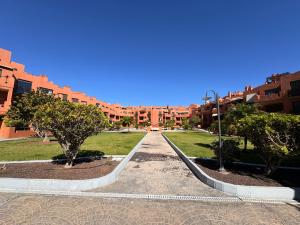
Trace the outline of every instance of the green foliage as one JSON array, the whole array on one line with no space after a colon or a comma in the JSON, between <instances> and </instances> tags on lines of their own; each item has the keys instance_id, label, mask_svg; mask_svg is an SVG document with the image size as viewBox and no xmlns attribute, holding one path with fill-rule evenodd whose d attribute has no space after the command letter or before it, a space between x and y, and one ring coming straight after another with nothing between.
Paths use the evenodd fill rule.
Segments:
<instances>
[{"instance_id":1,"label":"green foliage","mask_svg":"<svg viewBox=\"0 0 300 225\"><path fill-rule=\"evenodd\" d=\"M23 129L27 128L32 124L32 120L34 116L34 115L41 105L43 105L49 102L54 102L55 98L51 95L46 94L39 92L32 91L32 92L20 95L16 97L6 115L5 122L6 125L10 127L15 127L18 129Z\"/></svg>"},{"instance_id":2,"label":"green foliage","mask_svg":"<svg viewBox=\"0 0 300 225\"><path fill-rule=\"evenodd\" d=\"M258 150L260 154L266 165L265 173L269 175L274 172L284 158L290 157L299 154L300 144L300 116L284 114L274 113L259 113L255 114L249 115L239 120L238 125L239 132L246 134L249 139L253 144L256 150Z\"/></svg>"},{"instance_id":3,"label":"green foliage","mask_svg":"<svg viewBox=\"0 0 300 225\"><path fill-rule=\"evenodd\" d=\"M183 126L184 130L188 130L192 128L189 122L189 119L187 118L183 118L182 121L182 128Z\"/></svg>"},{"instance_id":4,"label":"green foliage","mask_svg":"<svg viewBox=\"0 0 300 225\"><path fill-rule=\"evenodd\" d=\"M120 130L122 125L122 121L115 121L117 122L112 122L110 128L110 130Z\"/></svg>"},{"instance_id":5,"label":"green foliage","mask_svg":"<svg viewBox=\"0 0 300 225\"><path fill-rule=\"evenodd\" d=\"M121 121L123 125L127 126L128 127L128 131L129 133L129 128L132 123L132 117L126 116L124 117L123 117L122 121Z\"/></svg>"},{"instance_id":6,"label":"green foliage","mask_svg":"<svg viewBox=\"0 0 300 225\"><path fill-rule=\"evenodd\" d=\"M151 122L151 113L150 110L147 114L148 121Z\"/></svg>"},{"instance_id":7,"label":"green foliage","mask_svg":"<svg viewBox=\"0 0 300 225\"><path fill-rule=\"evenodd\" d=\"M42 129L50 131L58 141L67 159L66 167L71 167L79 151L80 147L87 138L98 133L102 130L108 125L108 121L105 115L101 111L100 109L95 106L91 105L81 105L59 100L53 102L45 104L39 107L34 116L33 122L39 125Z\"/></svg>"},{"instance_id":8,"label":"green foliage","mask_svg":"<svg viewBox=\"0 0 300 225\"><path fill-rule=\"evenodd\" d=\"M224 119L222 122L222 129L224 129L225 130L221 132L230 135L238 135L242 137L244 137L244 150L247 150L247 133L242 132L238 130L238 121L243 118L249 115L254 114L259 112L257 105L254 104L240 103L241 104L233 105L226 114Z\"/></svg>"},{"instance_id":9,"label":"green foliage","mask_svg":"<svg viewBox=\"0 0 300 225\"><path fill-rule=\"evenodd\" d=\"M172 120L168 120L165 122L165 126L169 128L174 129L175 121L176 120L170 119Z\"/></svg>"},{"instance_id":10,"label":"green foliage","mask_svg":"<svg viewBox=\"0 0 300 225\"><path fill-rule=\"evenodd\" d=\"M192 118L189 119L189 123L192 128L196 127L200 124L201 120L199 117L199 116L194 115L190 117Z\"/></svg>"},{"instance_id":11,"label":"green foliage","mask_svg":"<svg viewBox=\"0 0 300 225\"><path fill-rule=\"evenodd\" d=\"M217 134L219 133L218 120L216 120L212 122L208 129L209 131L215 133L213 134ZM222 135L226 133L227 127L225 123L221 122L221 133Z\"/></svg>"},{"instance_id":12,"label":"green foliage","mask_svg":"<svg viewBox=\"0 0 300 225\"><path fill-rule=\"evenodd\" d=\"M239 141L231 139L225 139L227 140L222 140L222 143L221 152L223 160L227 162L231 162L235 160L235 159L239 157L240 152L239 143L240 145ZM211 145L214 152L217 158L219 157L219 141L214 141Z\"/></svg>"}]
</instances>

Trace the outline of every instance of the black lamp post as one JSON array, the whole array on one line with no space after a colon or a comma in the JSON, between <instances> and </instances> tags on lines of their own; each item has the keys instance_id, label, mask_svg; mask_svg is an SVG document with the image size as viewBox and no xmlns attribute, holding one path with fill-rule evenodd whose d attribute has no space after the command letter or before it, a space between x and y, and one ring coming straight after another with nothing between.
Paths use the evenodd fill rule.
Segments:
<instances>
[{"instance_id":1,"label":"black lamp post","mask_svg":"<svg viewBox=\"0 0 300 225\"><path fill-rule=\"evenodd\" d=\"M212 97L208 97L208 92L211 92L212 92L215 98L216 103L217 107L218 124L218 128L219 146L219 171L223 171L225 170L224 168L222 156L221 149L222 145L221 132L221 127L220 110L219 101L219 97L218 92L217 94L214 90L211 90L207 91L205 97L202 99L205 100L205 105L211 98Z\"/></svg>"}]
</instances>

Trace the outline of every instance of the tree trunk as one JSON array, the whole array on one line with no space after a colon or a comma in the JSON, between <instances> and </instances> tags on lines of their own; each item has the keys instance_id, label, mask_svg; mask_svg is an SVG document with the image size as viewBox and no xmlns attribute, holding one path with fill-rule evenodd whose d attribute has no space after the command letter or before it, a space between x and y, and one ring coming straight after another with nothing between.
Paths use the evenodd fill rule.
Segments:
<instances>
[{"instance_id":1,"label":"tree trunk","mask_svg":"<svg viewBox=\"0 0 300 225\"><path fill-rule=\"evenodd\" d=\"M43 143L47 143L50 142L49 138L47 133L45 133L43 141Z\"/></svg>"},{"instance_id":2,"label":"tree trunk","mask_svg":"<svg viewBox=\"0 0 300 225\"><path fill-rule=\"evenodd\" d=\"M77 155L78 151L79 150L75 148L77 147L71 146L70 142L65 144L61 144L62 147L67 161L64 167L66 168L70 168L74 165L74 161Z\"/></svg>"},{"instance_id":3,"label":"tree trunk","mask_svg":"<svg viewBox=\"0 0 300 225\"><path fill-rule=\"evenodd\" d=\"M247 149L247 144L248 140L247 136L244 136L244 151L248 150Z\"/></svg>"},{"instance_id":4,"label":"tree trunk","mask_svg":"<svg viewBox=\"0 0 300 225\"><path fill-rule=\"evenodd\" d=\"M277 161L277 162L272 159L268 159L266 163L266 168L265 166L264 174L267 176L271 176L273 173L274 175L274 173L280 164L281 160Z\"/></svg>"}]
</instances>

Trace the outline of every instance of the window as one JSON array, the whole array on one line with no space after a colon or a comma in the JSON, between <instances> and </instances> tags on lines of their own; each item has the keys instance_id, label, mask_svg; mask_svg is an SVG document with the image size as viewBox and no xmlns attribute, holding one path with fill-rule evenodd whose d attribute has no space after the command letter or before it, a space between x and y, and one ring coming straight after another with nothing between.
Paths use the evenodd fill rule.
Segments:
<instances>
[{"instance_id":1,"label":"window","mask_svg":"<svg viewBox=\"0 0 300 225\"><path fill-rule=\"evenodd\" d=\"M96 103L96 107L100 108L100 104L98 103Z\"/></svg>"},{"instance_id":2,"label":"window","mask_svg":"<svg viewBox=\"0 0 300 225\"><path fill-rule=\"evenodd\" d=\"M72 102L77 103L80 101L76 98L72 98Z\"/></svg>"},{"instance_id":3,"label":"window","mask_svg":"<svg viewBox=\"0 0 300 225\"><path fill-rule=\"evenodd\" d=\"M53 94L53 90L52 89L42 88L44 87L40 87L39 86L38 91L44 94L48 94L51 95Z\"/></svg>"},{"instance_id":4,"label":"window","mask_svg":"<svg viewBox=\"0 0 300 225\"><path fill-rule=\"evenodd\" d=\"M279 86L278 88L268 89L270 90L265 90L265 95L268 96L274 94L280 95L279 94L281 89L280 88Z\"/></svg>"},{"instance_id":5,"label":"window","mask_svg":"<svg viewBox=\"0 0 300 225\"><path fill-rule=\"evenodd\" d=\"M2 75L2 69L0 69L0 78Z\"/></svg>"},{"instance_id":6,"label":"window","mask_svg":"<svg viewBox=\"0 0 300 225\"><path fill-rule=\"evenodd\" d=\"M300 80L294 80L296 81L291 81L290 83L291 89L289 93L289 96L300 96Z\"/></svg>"},{"instance_id":7,"label":"window","mask_svg":"<svg viewBox=\"0 0 300 225\"><path fill-rule=\"evenodd\" d=\"M0 90L0 106L3 106L7 99L8 93L8 91L4 90Z\"/></svg>"},{"instance_id":8,"label":"window","mask_svg":"<svg viewBox=\"0 0 300 225\"><path fill-rule=\"evenodd\" d=\"M87 102L85 101L81 101L82 104L87 105Z\"/></svg>"},{"instance_id":9,"label":"window","mask_svg":"<svg viewBox=\"0 0 300 225\"><path fill-rule=\"evenodd\" d=\"M63 101L67 101L68 99L68 95L66 94L62 94L62 99Z\"/></svg>"},{"instance_id":10,"label":"window","mask_svg":"<svg viewBox=\"0 0 300 225\"><path fill-rule=\"evenodd\" d=\"M32 82L24 80L17 80L15 81L14 94L22 94L31 92L32 88Z\"/></svg>"}]
</instances>

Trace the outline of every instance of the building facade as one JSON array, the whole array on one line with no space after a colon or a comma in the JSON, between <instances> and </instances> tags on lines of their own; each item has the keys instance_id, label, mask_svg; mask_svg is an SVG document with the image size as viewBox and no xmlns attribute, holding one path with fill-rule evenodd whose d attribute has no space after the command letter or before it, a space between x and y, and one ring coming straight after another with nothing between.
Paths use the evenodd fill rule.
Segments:
<instances>
[{"instance_id":1,"label":"building facade","mask_svg":"<svg viewBox=\"0 0 300 225\"><path fill-rule=\"evenodd\" d=\"M299 72L293 73L274 74L267 78L265 84L254 88L250 86L245 87L244 96L244 101L250 103L255 103L259 104L261 108L265 111L270 112L279 112L293 114L300 114L300 70Z\"/></svg>"},{"instance_id":2,"label":"building facade","mask_svg":"<svg viewBox=\"0 0 300 225\"><path fill-rule=\"evenodd\" d=\"M175 127L180 127L184 119L193 116L201 118L201 127L206 128L210 126L213 121L217 119L217 110L215 101L206 102L202 105L198 104L192 104L187 107L181 106L123 106L119 104L111 104L89 96L82 92L78 92L74 91L68 86L61 87L48 80L48 77L44 75L34 75L25 71L25 65L11 61L11 52L0 48L0 137L9 138L30 136L34 132L30 130L19 130L13 127L6 127L3 121L4 116L10 107L15 95L29 92L33 90L37 90L54 95L64 100L82 104L91 104L100 108L112 123L121 121L123 117L130 116L137 126L157 128L162 127L169 121L173 121ZM244 91L230 92L225 97L219 98L221 118L225 114L232 105L243 102L259 104L262 109L268 112L279 112L296 114L300 114L300 71L295 73L275 74L267 78L265 84L256 87L246 86Z\"/></svg>"},{"instance_id":3,"label":"building facade","mask_svg":"<svg viewBox=\"0 0 300 225\"><path fill-rule=\"evenodd\" d=\"M1 118L0 123L0 137L9 138L28 136L34 133L30 130L16 130L16 128L6 127L3 122L3 118L5 114L9 109L15 95L20 94L27 93L33 90L37 90L54 95L64 100L82 104L91 104L101 108L101 109L111 122L121 121L123 117L127 116L131 117L140 126L145 126L160 127L166 122L170 120L174 120L175 126L179 127L182 123L182 119L190 116L191 111L190 107L176 106L128 106L126 107L119 104L110 104L104 101L99 100L94 97L91 97L82 92L78 92L74 91L68 86L61 87L48 80L48 77L44 75L34 75L25 71L25 65L11 61L11 52L0 48L0 114Z\"/></svg>"}]
</instances>

